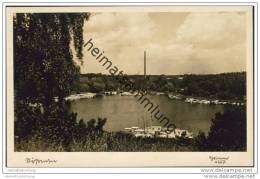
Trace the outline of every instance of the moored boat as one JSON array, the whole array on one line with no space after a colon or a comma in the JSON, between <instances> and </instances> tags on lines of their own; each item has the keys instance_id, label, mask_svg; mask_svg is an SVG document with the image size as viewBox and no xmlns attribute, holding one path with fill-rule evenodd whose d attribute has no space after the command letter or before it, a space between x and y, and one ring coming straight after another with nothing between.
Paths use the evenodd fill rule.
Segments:
<instances>
[{"instance_id":1,"label":"moored boat","mask_svg":"<svg viewBox=\"0 0 260 179\"><path fill-rule=\"evenodd\" d=\"M167 131L167 129L160 126L151 126L144 128L140 128L135 126L130 128L125 128L125 132L129 133L136 137L147 138L163 138L182 139L191 139L193 138L193 134L187 130L179 129L177 128L170 132L171 131Z\"/></svg>"}]
</instances>

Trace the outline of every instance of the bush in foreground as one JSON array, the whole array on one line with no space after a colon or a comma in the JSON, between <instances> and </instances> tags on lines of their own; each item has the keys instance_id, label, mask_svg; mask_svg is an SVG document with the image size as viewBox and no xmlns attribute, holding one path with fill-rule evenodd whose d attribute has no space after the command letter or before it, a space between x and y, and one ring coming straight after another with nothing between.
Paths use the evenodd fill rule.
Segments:
<instances>
[{"instance_id":1,"label":"bush in foreground","mask_svg":"<svg viewBox=\"0 0 260 179\"><path fill-rule=\"evenodd\" d=\"M245 151L246 149L246 108L244 107L227 107L223 113L216 113L214 119L212 119L212 124L209 132L207 137L204 133L200 132L196 139L197 144L199 150L208 151Z\"/></svg>"}]
</instances>

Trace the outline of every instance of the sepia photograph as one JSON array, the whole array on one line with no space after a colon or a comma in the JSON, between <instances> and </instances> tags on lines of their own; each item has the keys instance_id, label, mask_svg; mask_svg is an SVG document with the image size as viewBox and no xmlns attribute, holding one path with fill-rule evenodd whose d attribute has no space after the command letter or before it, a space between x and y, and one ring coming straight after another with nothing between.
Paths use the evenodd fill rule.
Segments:
<instances>
[{"instance_id":1,"label":"sepia photograph","mask_svg":"<svg viewBox=\"0 0 260 179\"><path fill-rule=\"evenodd\" d=\"M79 153L94 155L101 153L112 156L123 155L140 156L144 153L151 156L159 154L178 155L188 153L205 155L210 165L228 165L229 160L235 160L229 164L251 165L253 156L253 48L252 29L253 7L249 6L210 7L189 6L168 8L160 7L102 7L60 8L7 7L9 35L7 41L9 58L7 73L7 93L11 93L7 97L8 110L7 121L8 148L18 155L39 152L46 154L53 152L70 154ZM28 165L39 163L55 163L59 159L33 156L21 159ZM248 157L241 162L230 155L242 152ZM228 155L214 155L214 152L228 152ZM179 165L171 161L164 165L170 166ZM150 165L156 165L156 156ZM133 166L127 160L125 165ZM185 166L186 162L178 162ZM10 160L14 160L11 154Z\"/></svg>"}]
</instances>

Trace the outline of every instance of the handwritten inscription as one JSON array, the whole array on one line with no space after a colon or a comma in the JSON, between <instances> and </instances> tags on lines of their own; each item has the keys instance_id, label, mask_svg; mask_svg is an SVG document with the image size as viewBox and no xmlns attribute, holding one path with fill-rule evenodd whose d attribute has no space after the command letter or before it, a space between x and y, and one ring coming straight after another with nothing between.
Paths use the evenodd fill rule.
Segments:
<instances>
[{"instance_id":1,"label":"handwritten inscription","mask_svg":"<svg viewBox=\"0 0 260 179\"><path fill-rule=\"evenodd\" d=\"M223 157L213 156L209 156L210 161L216 164L226 164L227 160L229 160L229 157Z\"/></svg>"},{"instance_id":2,"label":"handwritten inscription","mask_svg":"<svg viewBox=\"0 0 260 179\"><path fill-rule=\"evenodd\" d=\"M36 158L30 157L32 158L25 158L25 162L28 163L35 164L33 165L44 164L49 164L47 165L57 163L57 160L51 159L47 158L49 159L42 159Z\"/></svg>"}]
</instances>

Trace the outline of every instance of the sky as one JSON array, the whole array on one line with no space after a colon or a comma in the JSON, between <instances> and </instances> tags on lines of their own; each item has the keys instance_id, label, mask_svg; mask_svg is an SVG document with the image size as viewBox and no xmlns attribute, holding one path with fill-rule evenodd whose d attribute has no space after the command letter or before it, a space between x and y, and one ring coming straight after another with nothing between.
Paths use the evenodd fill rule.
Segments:
<instances>
[{"instance_id":1,"label":"sky","mask_svg":"<svg viewBox=\"0 0 260 179\"><path fill-rule=\"evenodd\" d=\"M234 12L150 12L117 12L113 13L107 12L102 13L92 13L89 20L84 24L84 41L87 42L91 37L94 47L98 47L111 62L126 74L143 74L143 56L145 50L147 55L147 74L152 74L156 75L165 74L213 74L227 72L237 72L246 70L246 17L244 13ZM83 65L81 65L81 73L99 73L108 74L108 71L99 63L95 59L88 50L88 48L83 48Z\"/></svg>"}]
</instances>

